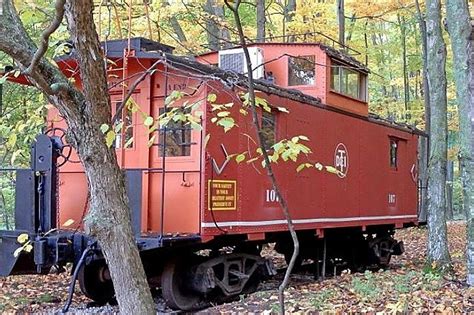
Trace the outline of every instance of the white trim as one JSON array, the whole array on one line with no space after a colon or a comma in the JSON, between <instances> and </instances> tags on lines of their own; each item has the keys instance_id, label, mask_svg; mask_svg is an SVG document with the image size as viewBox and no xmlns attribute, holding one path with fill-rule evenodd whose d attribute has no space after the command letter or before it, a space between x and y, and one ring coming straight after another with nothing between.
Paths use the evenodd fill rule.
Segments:
<instances>
[{"instance_id":1,"label":"white trim","mask_svg":"<svg viewBox=\"0 0 474 315\"><path fill-rule=\"evenodd\" d=\"M331 222L346 222L370 220L376 220L399 219L413 219L417 218L417 215L400 215L396 216L380 216L358 217L331 218L321 218L292 220L294 224L322 223ZM268 221L235 221L217 222L217 226L222 227L245 226L265 226L272 225L285 224L288 222L285 220L270 220ZM207 228L216 227L216 224L213 222L202 222L201 225L202 227Z\"/></svg>"}]
</instances>

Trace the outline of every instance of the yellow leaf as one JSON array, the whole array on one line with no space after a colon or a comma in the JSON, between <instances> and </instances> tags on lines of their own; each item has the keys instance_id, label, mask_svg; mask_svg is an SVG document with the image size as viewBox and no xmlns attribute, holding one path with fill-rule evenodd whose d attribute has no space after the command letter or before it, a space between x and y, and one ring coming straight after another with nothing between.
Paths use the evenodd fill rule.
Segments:
<instances>
[{"instance_id":1,"label":"yellow leaf","mask_svg":"<svg viewBox=\"0 0 474 315\"><path fill-rule=\"evenodd\" d=\"M323 165L322 164L318 162L318 163L315 164L315 168L319 170L320 172L323 168Z\"/></svg>"},{"instance_id":2,"label":"yellow leaf","mask_svg":"<svg viewBox=\"0 0 474 315\"><path fill-rule=\"evenodd\" d=\"M72 225L75 221L72 219L68 219L63 225L63 227L68 227Z\"/></svg>"},{"instance_id":3,"label":"yellow leaf","mask_svg":"<svg viewBox=\"0 0 474 315\"><path fill-rule=\"evenodd\" d=\"M18 257L23 250L23 246L18 248L14 251L13 255L15 258Z\"/></svg>"},{"instance_id":4,"label":"yellow leaf","mask_svg":"<svg viewBox=\"0 0 474 315\"><path fill-rule=\"evenodd\" d=\"M108 147L111 147L115 139L116 135L116 134L113 130L109 130L106 135L106 143Z\"/></svg>"},{"instance_id":5,"label":"yellow leaf","mask_svg":"<svg viewBox=\"0 0 474 315\"><path fill-rule=\"evenodd\" d=\"M23 244L27 242L29 238L29 235L25 233L20 234L17 238L17 242L21 244Z\"/></svg>"},{"instance_id":6,"label":"yellow leaf","mask_svg":"<svg viewBox=\"0 0 474 315\"><path fill-rule=\"evenodd\" d=\"M33 248L34 247L30 244L26 244L28 245L24 246L24 251L28 253L30 253Z\"/></svg>"}]
</instances>

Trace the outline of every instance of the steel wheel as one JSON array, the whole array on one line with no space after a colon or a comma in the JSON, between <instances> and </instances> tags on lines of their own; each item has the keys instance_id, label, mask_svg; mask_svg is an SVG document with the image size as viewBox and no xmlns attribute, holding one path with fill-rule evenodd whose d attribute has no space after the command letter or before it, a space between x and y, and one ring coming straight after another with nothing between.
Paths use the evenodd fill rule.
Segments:
<instances>
[{"instance_id":1,"label":"steel wheel","mask_svg":"<svg viewBox=\"0 0 474 315\"><path fill-rule=\"evenodd\" d=\"M104 260L95 260L88 264L83 266L80 270L78 276L81 291L89 298L100 304L105 304L111 300L115 295L113 286L107 266Z\"/></svg>"},{"instance_id":2,"label":"steel wheel","mask_svg":"<svg viewBox=\"0 0 474 315\"><path fill-rule=\"evenodd\" d=\"M175 259L167 262L163 270L161 279L162 289L162 294L168 306L174 309L177 309L185 311L189 311L197 309L200 307L201 298L198 293L194 292L188 287L189 278L187 274L192 264L183 263L186 259L179 260Z\"/></svg>"}]
</instances>

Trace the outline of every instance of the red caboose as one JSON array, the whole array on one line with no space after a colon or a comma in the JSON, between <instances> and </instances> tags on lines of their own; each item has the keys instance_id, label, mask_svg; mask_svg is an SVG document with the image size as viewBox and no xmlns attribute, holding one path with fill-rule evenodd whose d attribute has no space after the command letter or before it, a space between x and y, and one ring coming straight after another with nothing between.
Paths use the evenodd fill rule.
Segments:
<instances>
[{"instance_id":1,"label":"red caboose","mask_svg":"<svg viewBox=\"0 0 474 315\"><path fill-rule=\"evenodd\" d=\"M162 279L158 284L171 307L188 310L198 307L204 301L218 300L255 289L261 275L272 274L271 265L259 255L262 243L276 242L276 249L287 256L291 255L292 247L277 196L258 158L255 127L250 116L243 114L241 94L246 91L245 62L241 48L205 54L194 59L174 56L171 47L140 38L129 41L110 41L105 44L108 58L112 61L108 70L113 111L119 107L134 79L153 65L155 70L139 84L132 95L134 108L127 106L120 115L121 130L114 142L120 164L126 173L134 228L147 273L151 279ZM417 145L421 132L376 118L368 113L367 76L369 72L365 66L346 54L321 44L291 44L265 43L250 46L258 97L266 100L271 110L258 110L269 153L279 141L300 136L312 152L293 161L275 163L273 167L283 196L286 200L301 242L300 264L307 257L318 263L336 261L355 269L371 265L387 265L392 254L401 254L404 246L392 238L395 228L418 224ZM87 186L82 166L67 162L51 174L50 209L43 210L50 215L43 230L59 227L58 231L48 234L46 245L33 244L35 253L42 249L41 261L26 253L0 267L1 274L41 272L55 264L73 263L81 268L80 281L83 292L93 300L106 301L114 296L110 278L104 276L107 266L98 249L94 259L79 265L79 257L90 239L80 231L87 208ZM1 256L6 257L15 247L15 237L24 230L35 236L36 217L28 215L37 210L33 199L18 201L16 207L17 231L2 233ZM150 133L144 121L149 116L156 118L174 108L200 118L200 128L193 128L189 122L172 121ZM72 55L61 58L57 64L80 85L81 81ZM227 131L216 123L220 117L215 109L218 104L225 106L227 114L235 120L235 126ZM31 170L19 172L17 183L32 187L37 171L33 165ZM68 127L53 109L48 116L48 127L55 131ZM301 163L335 167L337 174L317 170L313 167L299 172L295 171ZM246 162L236 163L235 155L245 152ZM63 224L72 218L75 224L63 229ZM222 252L221 248L230 246L233 253ZM172 95L180 95L172 102L168 102ZM68 160L77 160L73 151ZM47 137L36 144L48 143ZM52 150L53 162L58 158ZM58 243L65 248L59 252Z\"/></svg>"}]
</instances>

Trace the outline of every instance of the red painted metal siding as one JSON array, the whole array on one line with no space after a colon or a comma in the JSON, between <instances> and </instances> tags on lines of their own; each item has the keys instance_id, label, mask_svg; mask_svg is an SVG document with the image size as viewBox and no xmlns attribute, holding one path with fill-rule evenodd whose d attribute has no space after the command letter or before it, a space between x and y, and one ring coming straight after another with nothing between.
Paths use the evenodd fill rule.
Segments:
<instances>
[{"instance_id":1,"label":"red painted metal siding","mask_svg":"<svg viewBox=\"0 0 474 315\"><path fill-rule=\"evenodd\" d=\"M222 145L229 155L250 150L255 155L255 130L250 115L244 116L238 113L240 101L236 93L217 82L204 83L180 71L160 65L156 73L142 82L132 97L142 110L133 114L133 121L135 142L133 148L116 150L121 167L148 169L143 171L142 216L142 234L159 233L162 229L166 233L201 233L204 239L224 233L254 233L286 230L284 218L277 202L271 198L271 184L259 161L250 164L227 162ZM365 118L293 101L274 95L261 95L269 100L270 105L286 107L291 114L277 113L277 140L302 135L309 137L312 153L297 163L290 162L273 165L276 176L286 197L297 229L311 229L416 222L417 206L417 188L412 178L411 171L417 156L417 135L369 121ZM190 102L202 101L205 114L203 131L192 130L191 156L166 158L166 175L164 198L162 195L162 172L152 170L163 167L162 159L158 153L157 138L152 146L147 146L150 136L143 124L144 117L150 115L156 118L164 104L164 98L175 88L190 94L175 105L181 105L186 99ZM66 164L60 171L60 223L72 218L79 224L86 203L87 189L83 170L79 164ZM217 103L234 103L232 114L239 126L226 133L209 120L214 116L205 100L208 93L217 93ZM351 108L367 104L354 104L341 95L330 96L328 89L328 67L323 67L324 71L317 70L316 85L305 91L330 103L332 107ZM348 160L347 174L343 179L336 175L311 169L296 173L296 167L301 162L318 162L324 165L335 166L335 160L342 153ZM324 63L329 61L318 46L307 45L289 49L289 54L315 54L317 60ZM390 167L389 158L390 138L397 139L399 146L399 164L396 170ZM151 60L134 61L132 57L129 62L126 75L138 74L152 64ZM274 67L274 73L285 80L287 64L274 62L269 68ZM283 47L269 45L264 55L266 59L281 53ZM209 202L216 193L220 195L216 202L224 208L210 211ZM49 116L50 123L54 120L54 126L64 126L64 122L58 121L56 110L51 110ZM124 94L122 89L117 88L111 92L112 101L120 101ZM210 133L211 137L205 149L200 149L204 135ZM218 184L208 189L211 180ZM161 213L163 198L164 208L163 223ZM344 153L336 150L341 143ZM389 204L389 194L396 196ZM122 73L118 77L110 80L120 80ZM212 165L214 159L217 167Z\"/></svg>"}]
</instances>

